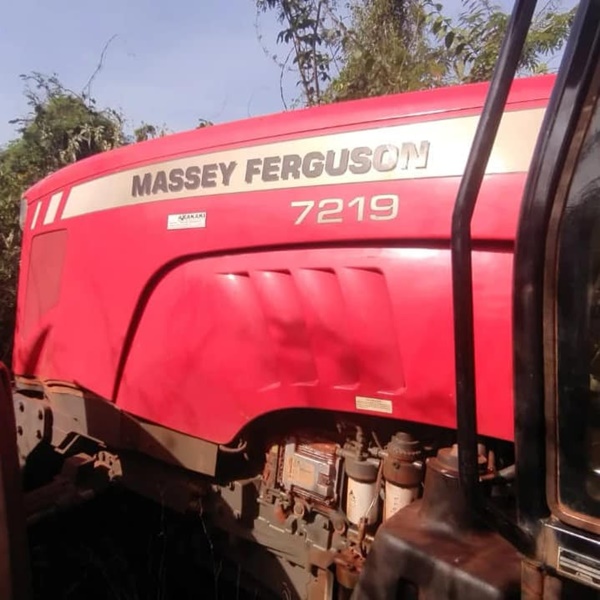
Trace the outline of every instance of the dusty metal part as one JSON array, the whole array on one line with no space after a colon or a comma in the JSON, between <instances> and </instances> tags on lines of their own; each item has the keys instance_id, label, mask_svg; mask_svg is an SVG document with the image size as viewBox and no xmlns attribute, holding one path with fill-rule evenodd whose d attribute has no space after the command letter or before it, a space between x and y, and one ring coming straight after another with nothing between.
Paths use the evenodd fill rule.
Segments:
<instances>
[{"instance_id":1,"label":"dusty metal part","mask_svg":"<svg viewBox=\"0 0 600 600\"><path fill-rule=\"evenodd\" d=\"M21 394L15 394L15 413L23 440L18 442L22 461L43 439L59 449L75 433L97 441L99 445L118 450L130 450L137 451L166 463L211 476L216 472L218 445L150 423L145 422L123 412L112 403L86 392L61 385L45 385L45 398Z\"/></svg>"},{"instance_id":2,"label":"dusty metal part","mask_svg":"<svg viewBox=\"0 0 600 600\"><path fill-rule=\"evenodd\" d=\"M233 498L222 490L207 497L203 507L203 518L212 523L220 530L229 532L233 536L256 544L290 562L305 568L328 568L332 563L334 554L345 545L344 537L335 532L330 520L327 516L314 512L303 519L291 512L283 512L278 503L257 502L257 486L253 486L255 498L250 494ZM241 513L255 516L252 521L237 518L241 508ZM244 505L238 504L241 499Z\"/></svg>"},{"instance_id":3,"label":"dusty metal part","mask_svg":"<svg viewBox=\"0 0 600 600\"><path fill-rule=\"evenodd\" d=\"M201 475L165 464L162 462L135 452L124 451L119 453L122 471L120 482L123 486L147 498L151 499L180 513L200 512L204 510L204 499L210 490L210 483Z\"/></svg>"},{"instance_id":4,"label":"dusty metal part","mask_svg":"<svg viewBox=\"0 0 600 600\"><path fill-rule=\"evenodd\" d=\"M522 600L543 600L544 577L539 565L523 559L521 566L521 588Z\"/></svg>"},{"instance_id":5,"label":"dusty metal part","mask_svg":"<svg viewBox=\"0 0 600 600\"><path fill-rule=\"evenodd\" d=\"M580 594L581 590L575 591L565 586L563 581L554 576L549 573L545 573L544 579L543 600L563 600L576 597L579 600L586 600L585 596L590 597L590 590L586 590L584 595Z\"/></svg>"},{"instance_id":6,"label":"dusty metal part","mask_svg":"<svg viewBox=\"0 0 600 600\"><path fill-rule=\"evenodd\" d=\"M81 453L68 457L64 462L60 472L51 482L27 493L24 501L28 525L36 522L52 514L66 510L91 499L104 490L113 482L121 477L122 472L120 461L118 457L107 452L101 452L94 456Z\"/></svg>"},{"instance_id":7,"label":"dusty metal part","mask_svg":"<svg viewBox=\"0 0 600 600\"><path fill-rule=\"evenodd\" d=\"M22 394L15 393L13 397L13 405L16 425L17 437L17 443L19 458L21 465L25 463L27 456L43 441L49 441L51 437L52 425L52 417L49 404L41 398L26 396Z\"/></svg>"},{"instance_id":8,"label":"dusty metal part","mask_svg":"<svg viewBox=\"0 0 600 600\"><path fill-rule=\"evenodd\" d=\"M280 524L285 524L289 514L280 502L276 502L273 513L276 522Z\"/></svg>"},{"instance_id":9,"label":"dusty metal part","mask_svg":"<svg viewBox=\"0 0 600 600\"><path fill-rule=\"evenodd\" d=\"M263 479L263 486L267 494L275 487L278 478L279 458L280 449L279 445L275 444L269 448L266 456L262 479Z\"/></svg>"},{"instance_id":10,"label":"dusty metal part","mask_svg":"<svg viewBox=\"0 0 600 600\"><path fill-rule=\"evenodd\" d=\"M366 537L366 528L368 524L367 520L363 518L360 522L358 526L358 533L356 543L358 547L362 548L364 541Z\"/></svg>"},{"instance_id":11,"label":"dusty metal part","mask_svg":"<svg viewBox=\"0 0 600 600\"><path fill-rule=\"evenodd\" d=\"M209 538L209 545L239 565L240 572L237 578L243 582L244 573L252 575L258 580L263 588L268 590L274 595L272 599L295 600L306 600L312 590L319 590L320 584L318 570L315 574L312 569L294 563L288 560L284 554L260 546L251 540L239 539L233 545L230 537L225 537L211 527L210 522L204 519L206 525L197 529L198 537ZM312 597L316 600L329 600L322 596Z\"/></svg>"},{"instance_id":12,"label":"dusty metal part","mask_svg":"<svg viewBox=\"0 0 600 600\"><path fill-rule=\"evenodd\" d=\"M357 459L353 457L346 457L345 468L348 476L360 482L372 482L376 480L380 461L376 459L370 458L361 459L363 458L361 457Z\"/></svg>"},{"instance_id":13,"label":"dusty metal part","mask_svg":"<svg viewBox=\"0 0 600 600\"><path fill-rule=\"evenodd\" d=\"M436 457L431 459L428 462L428 467L430 464L437 465L438 470L443 470L458 474L459 454L458 445L454 444L451 448L443 448L439 450ZM477 461L478 469L480 474L484 473L487 469L487 459L485 455L481 453L482 445L478 445L478 452Z\"/></svg>"},{"instance_id":14,"label":"dusty metal part","mask_svg":"<svg viewBox=\"0 0 600 600\"><path fill-rule=\"evenodd\" d=\"M31 597L31 584L29 568L29 559L21 477L17 453L15 416L11 399L10 379L5 366L0 363L0 599L5 600L26 600Z\"/></svg>"},{"instance_id":15,"label":"dusty metal part","mask_svg":"<svg viewBox=\"0 0 600 600\"><path fill-rule=\"evenodd\" d=\"M346 532L347 526L347 521L346 517L342 511L338 509L330 509L328 510L324 510L323 513L330 521L334 530L337 534L342 535Z\"/></svg>"},{"instance_id":16,"label":"dusty metal part","mask_svg":"<svg viewBox=\"0 0 600 600\"><path fill-rule=\"evenodd\" d=\"M113 482L120 479L123 473L121 462L118 456L106 451L99 451L95 457L95 469L103 469L106 473L109 481Z\"/></svg>"},{"instance_id":17,"label":"dusty metal part","mask_svg":"<svg viewBox=\"0 0 600 600\"><path fill-rule=\"evenodd\" d=\"M307 561L308 557L306 536L299 534L298 528L293 516L288 516L285 523L279 523L275 515L276 507L272 505L257 504L259 513L251 526L247 526L236 518L221 495L212 494L207 497L203 506L202 518L211 523L218 529L229 533L241 539L258 545L284 559L303 568L308 566Z\"/></svg>"},{"instance_id":18,"label":"dusty metal part","mask_svg":"<svg viewBox=\"0 0 600 600\"><path fill-rule=\"evenodd\" d=\"M327 505L333 505L337 500L337 490L340 473L339 465L340 459L336 453L337 445L329 442L315 442L298 438L291 438L286 441L282 459L283 463L280 469L281 476L280 481L285 489L290 492Z\"/></svg>"},{"instance_id":19,"label":"dusty metal part","mask_svg":"<svg viewBox=\"0 0 600 600\"><path fill-rule=\"evenodd\" d=\"M67 387L60 385L47 383L44 388L44 398L52 412L52 432L51 445L58 448L70 434L76 433L101 442L109 446L117 447L122 437L120 420L122 414L113 404L82 390Z\"/></svg>"},{"instance_id":20,"label":"dusty metal part","mask_svg":"<svg viewBox=\"0 0 600 600\"><path fill-rule=\"evenodd\" d=\"M293 506L293 512L296 517L300 519L303 519L306 513L306 504L299 499L297 499Z\"/></svg>"},{"instance_id":21,"label":"dusty metal part","mask_svg":"<svg viewBox=\"0 0 600 600\"><path fill-rule=\"evenodd\" d=\"M383 475L385 480L392 482L399 486L412 487L420 485L423 477L423 471L414 463L422 458L422 450L419 441L414 439L410 434L402 432L395 434L385 448L386 452L383 462Z\"/></svg>"},{"instance_id":22,"label":"dusty metal part","mask_svg":"<svg viewBox=\"0 0 600 600\"><path fill-rule=\"evenodd\" d=\"M334 586L333 573L327 570L318 569L316 576L313 576L308 586L307 594L306 596L307 600L332 600L333 596L333 588Z\"/></svg>"},{"instance_id":23,"label":"dusty metal part","mask_svg":"<svg viewBox=\"0 0 600 600\"><path fill-rule=\"evenodd\" d=\"M308 552L308 561L309 565L313 565L321 569L327 569L334 563L335 551L333 550L324 550L313 545L309 547Z\"/></svg>"},{"instance_id":24,"label":"dusty metal part","mask_svg":"<svg viewBox=\"0 0 600 600\"><path fill-rule=\"evenodd\" d=\"M458 477L458 450L456 445L451 448L443 448L438 451L437 456L429 459L427 463L423 500L420 506L424 518L433 526L451 530L459 530L474 527L474 514L462 490ZM480 455L479 466L482 470L486 468L487 462Z\"/></svg>"},{"instance_id":25,"label":"dusty metal part","mask_svg":"<svg viewBox=\"0 0 600 600\"><path fill-rule=\"evenodd\" d=\"M545 567L544 595L551 594L551 590L560 586L562 590L560 598L575 598L579 600L586 600L600 597L600 561L598 557L600 550L600 542L596 537L582 534L581 530L573 527L555 518L545 521L541 534L538 538L538 553L535 559ZM558 583L547 578L552 573L555 578L559 578Z\"/></svg>"},{"instance_id":26,"label":"dusty metal part","mask_svg":"<svg viewBox=\"0 0 600 600\"><path fill-rule=\"evenodd\" d=\"M25 376L15 375L14 378L14 385L16 390L22 391L26 391L34 393L43 393L43 385L41 381L36 377L29 377Z\"/></svg>"},{"instance_id":27,"label":"dusty metal part","mask_svg":"<svg viewBox=\"0 0 600 600\"><path fill-rule=\"evenodd\" d=\"M379 496L381 487L382 465L380 459L369 457L356 459L350 456L346 458L347 489L345 503L345 512L349 522L355 525L360 525L363 519L367 519L365 525L373 526L379 521Z\"/></svg>"},{"instance_id":28,"label":"dusty metal part","mask_svg":"<svg viewBox=\"0 0 600 600\"><path fill-rule=\"evenodd\" d=\"M219 493L231 512L235 519L250 526L256 511L255 507L257 495L258 482L253 480L248 481L234 481L227 485L218 488Z\"/></svg>"},{"instance_id":29,"label":"dusty metal part","mask_svg":"<svg viewBox=\"0 0 600 600\"><path fill-rule=\"evenodd\" d=\"M418 588L420 600L442 600L448 598L458 598L462 600L515 599L520 598L520 558L516 550L501 536L487 529L474 519L457 476L457 453L451 449L444 449L428 463L423 499L414 502L399 511L384 523L378 530L353 595L355 599L381 600L393 597L407 586Z\"/></svg>"},{"instance_id":30,"label":"dusty metal part","mask_svg":"<svg viewBox=\"0 0 600 600\"><path fill-rule=\"evenodd\" d=\"M365 562L365 557L352 546L341 551L333 558L336 566L336 578L339 585L348 590L351 590L355 588Z\"/></svg>"},{"instance_id":31,"label":"dusty metal part","mask_svg":"<svg viewBox=\"0 0 600 600\"><path fill-rule=\"evenodd\" d=\"M584 599L581 593L582 589L574 593L570 590L563 590L563 582L546 570L540 564L524 559L522 563L521 572L521 600L566 600L573 597Z\"/></svg>"},{"instance_id":32,"label":"dusty metal part","mask_svg":"<svg viewBox=\"0 0 600 600\"><path fill-rule=\"evenodd\" d=\"M494 532L469 530L452 536L438 527L430 528L420 513L419 500L400 511L383 524L376 536L353 596L357 599L381 600L394 597L405 581L419 588L419 598L423 600L441 600L453 598L464 600L520 599L520 570L519 557L511 545Z\"/></svg>"},{"instance_id":33,"label":"dusty metal part","mask_svg":"<svg viewBox=\"0 0 600 600\"><path fill-rule=\"evenodd\" d=\"M422 470L414 463L421 460L423 454L420 442L413 437L410 433L400 432L393 435L392 438L385 447L386 455L383 462L383 476L387 481L391 481L398 485L403 485L409 487L413 487L420 484L423 477Z\"/></svg>"},{"instance_id":34,"label":"dusty metal part","mask_svg":"<svg viewBox=\"0 0 600 600\"><path fill-rule=\"evenodd\" d=\"M137 420L130 416L123 414L122 423L123 440L127 440L125 448L135 450L162 461L199 473L214 476L216 472L218 445L156 425Z\"/></svg>"},{"instance_id":35,"label":"dusty metal part","mask_svg":"<svg viewBox=\"0 0 600 600\"><path fill-rule=\"evenodd\" d=\"M329 519L323 515L316 513L312 516L312 521L303 523L303 527L305 532L307 543L312 547L327 550L332 547L333 533L332 525Z\"/></svg>"}]
</instances>

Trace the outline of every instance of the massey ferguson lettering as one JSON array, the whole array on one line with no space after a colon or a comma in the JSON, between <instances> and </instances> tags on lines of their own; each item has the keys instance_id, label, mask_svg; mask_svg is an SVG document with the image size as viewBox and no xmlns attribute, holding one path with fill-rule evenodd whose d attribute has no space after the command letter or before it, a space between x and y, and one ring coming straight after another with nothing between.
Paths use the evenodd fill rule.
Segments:
<instances>
[{"instance_id":1,"label":"massey ferguson lettering","mask_svg":"<svg viewBox=\"0 0 600 600\"><path fill-rule=\"evenodd\" d=\"M236 161L226 163L213 163L202 166L194 165L185 168L175 168L169 171L162 170L155 173L147 173L142 176L134 175L132 183L132 197L160 194L158 193L179 192L186 190L192 191L201 188L217 187L218 183L224 186L228 186L233 172L236 166Z\"/></svg>"},{"instance_id":2,"label":"massey ferguson lettering","mask_svg":"<svg viewBox=\"0 0 600 600\"><path fill-rule=\"evenodd\" d=\"M390 174L394 172L427 168L430 144L427 140L416 143L408 142L398 145L384 144L373 147L364 146L323 151L311 151L304 154L287 154L249 158L242 165L235 161L206 163L136 174L132 177L131 194L133 198L189 191L225 188L235 185L237 189L248 189L258 183L282 182L306 179L307 183L314 180L335 178L351 180L373 172Z\"/></svg>"}]
</instances>

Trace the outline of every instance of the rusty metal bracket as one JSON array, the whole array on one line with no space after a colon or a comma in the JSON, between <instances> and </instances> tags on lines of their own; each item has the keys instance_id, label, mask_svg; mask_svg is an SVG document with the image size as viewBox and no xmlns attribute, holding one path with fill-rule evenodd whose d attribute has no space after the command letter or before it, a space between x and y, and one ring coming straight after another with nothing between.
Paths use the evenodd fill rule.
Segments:
<instances>
[{"instance_id":1,"label":"rusty metal bracket","mask_svg":"<svg viewBox=\"0 0 600 600\"><path fill-rule=\"evenodd\" d=\"M17 392L13 396L12 401L16 426L18 451L21 464L22 467L30 453L44 440L48 441L50 437L52 426L52 414L48 402L44 399L27 396Z\"/></svg>"}]
</instances>

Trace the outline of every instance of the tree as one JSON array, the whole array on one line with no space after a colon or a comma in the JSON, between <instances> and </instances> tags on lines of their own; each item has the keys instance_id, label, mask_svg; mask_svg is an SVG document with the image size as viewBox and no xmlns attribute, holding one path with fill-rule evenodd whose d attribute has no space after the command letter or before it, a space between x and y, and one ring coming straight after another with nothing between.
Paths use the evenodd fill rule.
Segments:
<instances>
[{"instance_id":1,"label":"tree","mask_svg":"<svg viewBox=\"0 0 600 600\"><path fill-rule=\"evenodd\" d=\"M26 84L25 94L30 111L26 116L10 121L18 126L19 138L10 143L2 152L0 158L3 169L0 173L0 188L5 196L7 190L20 193L35 181L68 164L106 150L120 146L127 141L123 131L123 117L115 110L98 110L94 98L79 95L64 88L56 76L47 77L38 72L22 77Z\"/></svg>"},{"instance_id":2,"label":"tree","mask_svg":"<svg viewBox=\"0 0 600 600\"><path fill-rule=\"evenodd\" d=\"M432 31L445 45L453 58L448 64L450 71L450 80L455 83L466 83L490 80L510 15L488 0L463 0L464 9L454 22L439 12L433 20ZM527 75L544 73L549 71L548 61L558 53L566 41L575 13L575 8L561 12L562 3L555 0L547 2L535 16L520 60L519 75Z\"/></svg>"},{"instance_id":3,"label":"tree","mask_svg":"<svg viewBox=\"0 0 600 600\"><path fill-rule=\"evenodd\" d=\"M303 103L309 106L321 103L323 92L331 78L330 69L335 62L345 34L343 20L338 16L338 0L256 0L258 12L274 11L277 19L283 26L277 37L277 42L291 47L282 61L276 55L272 56L284 72L288 68L290 60L297 75Z\"/></svg>"},{"instance_id":4,"label":"tree","mask_svg":"<svg viewBox=\"0 0 600 600\"><path fill-rule=\"evenodd\" d=\"M430 35L432 23L428 3L417 0L368 0L361 3L355 3L352 9L352 27L345 38L343 46L343 67L324 95L325 101L337 101L434 87L445 83L448 66L448 50Z\"/></svg>"},{"instance_id":5,"label":"tree","mask_svg":"<svg viewBox=\"0 0 600 600\"><path fill-rule=\"evenodd\" d=\"M259 11L274 10L283 26L276 43L287 45L297 72L305 104L309 105L428 88L442 85L490 80L509 15L489 0L463 0L461 12L454 19L445 14L443 5L431 0L353 0L350 6L350 24L345 26L338 3L332 0L256 0ZM549 0L536 15L520 64L521 75L548 71L548 61L563 47L576 9L564 11L559 0Z\"/></svg>"},{"instance_id":6,"label":"tree","mask_svg":"<svg viewBox=\"0 0 600 600\"><path fill-rule=\"evenodd\" d=\"M133 137L126 137L126 143L136 143L146 141L163 137L172 132L164 125L159 127L155 125L143 122L141 125L133 130Z\"/></svg>"}]
</instances>

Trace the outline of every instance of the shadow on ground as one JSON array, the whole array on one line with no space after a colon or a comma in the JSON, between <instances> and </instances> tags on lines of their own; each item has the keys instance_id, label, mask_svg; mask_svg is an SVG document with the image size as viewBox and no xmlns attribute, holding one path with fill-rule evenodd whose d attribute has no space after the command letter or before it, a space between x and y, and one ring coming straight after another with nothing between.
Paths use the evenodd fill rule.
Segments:
<instances>
[{"instance_id":1,"label":"shadow on ground","mask_svg":"<svg viewBox=\"0 0 600 600\"><path fill-rule=\"evenodd\" d=\"M184 600L214 599L241 600L266 597L252 584L244 591L240 585L242 574L238 566L228 562L216 554L209 536L203 533L202 522L197 519L192 527L189 520L122 490L114 490L104 496L72 511L34 526L30 529L30 541L34 595L35 600Z\"/></svg>"}]
</instances>

